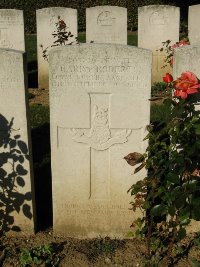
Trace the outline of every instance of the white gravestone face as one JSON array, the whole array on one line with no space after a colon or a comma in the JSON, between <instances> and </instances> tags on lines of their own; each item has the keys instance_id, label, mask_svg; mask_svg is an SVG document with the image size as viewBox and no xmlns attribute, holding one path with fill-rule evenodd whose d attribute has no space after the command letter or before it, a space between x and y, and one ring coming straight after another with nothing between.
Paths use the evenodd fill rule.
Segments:
<instances>
[{"instance_id":1,"label":"white gravestone face","mask_svg":"<svg viewBox=\"0 0 200 267\"><path fill-rule=\"evenodd\" d=\"M56 39L52 35L56 29L56 24L58 21L58 17L66 23L67 27L67 31L70 31L74 36L71 38L69 38L69 42L74 41L77 36L77 10L69 8L59 7L52 7L40 9L36 11L37 29L37 44L38 66L38 88L49 88L49 66L48 61L44 60L42 55L42 51L41 44L45 50L48 46L50 52L51 46Z\"/></svg>"},{"instance_id":2,"label":"white gravestone face","mask_svg":"<svg viewBox=\"0 0 200 267\"><path fill-rule=\"evenodd\" d=\"M23 53L12 50L6 50L0 49L0 96L0 148L1 170L0 174L1 186L1 193L0 200L1 204L6 203L2 208L4 215L1 215L1 223L3 220L3 229L6 231L14 226L20 227L20 233L25 234L34 234L33 209L33 205L34 197L32 193L31 182L33 178L30 145L29 124L27 114L27 102L24 73ZM7 203L2 200L2 191L4 187L4 197L9 199ZM8 216L12 218L9 221L7 216L5 216L6 212L8 212ZM4 138L5 136L9 136L10 140ZM3 145L5 142L6 146ZM13 183L15 187L12 186Z\"/></svg>"},{"instance_id":3,"label":"white gravestone face","mask_svg":"<svg viewBox=\"0 0 200 267\"><path fill-rule=\"evenodd\" d=\"M189 45L189 46L178 48L175 49L174 58L174 78L176 78L180 76L182 72L189 71L193 72L198 76L196 77L200 78L200 48L197 44L197 46Z\"/></svg>"},{"instance_id":4,"label":"white gravestone face","mask_svg":"<svg viewBox=\"0 0 200 267\"><path fill-rule=\"evenodd\" d=\"M99 43L110 43L123 44L127 44L127 9L125 8L114 6L95 6L97 7L86 8L86 42L88 43L92 42Z\"/></svg>"},{"instance_id":5,"label":"white gravestone face","mask_svg":"<svg viewBox=\"0 0 200 267\"><path fill-rule=\"evenodd\" d=\"M163 69L161 68L166 64L164 60L166 56L165 52L157 51L163 47L162 42L169 40L171 40L173 44L179 41L179 31L180 9L177 7L171 6L153 5L148 6L138 7L138 47L146 48L152 50L153 54L153 58L152 79L153 82L157 82L162 81L162 78L166 72L170 72L173 70L169 66Z\"/></svg>"},{"instance_id":6,"label":"white gravestone face","mask_svg":"<svg viewBox=\"0 0 200 267\"><path fill-rule=\"evenodd\" d=\"M0 9L0 48L6 48L13 49L21 51L25 51L24 27L24 24L23 11L19 10L11 9Z\"/></svg>"},{"instance_id":7,"label":"white gravestone face","mask_svg":"<svg viewBox=\"0 0 200 267\"><path fill-rule=\"evenodd\" d=\"M52 50L50 54L50 94L52 173L53 181L54 231L77 237L92 237L100 235L123 236L129 231L130 222L134 219L134 214L128 210L130 206L131 197L126 193L131 185L145 175L145 171L132 176L133 170L122 158L132 151L144 152L147 144L142 141L146 134L145 127L149 124L150 110L149 102L151 82L151 51L122 45L88 44L89 45L70 46Z\"/></svg>"},{"instance_id":8,"label":"white gravestone face","mask_svg":"<svg viewBox=\"0 0 200 267\"><path fill-rule=\"evenodd\" d=\"M189 40L191 45L199 45L200 43L200 35L199 31L200 23L200 5L192 5L194 6L189 6L188 23L188 34Z\"/></svg>"}]
</instances>

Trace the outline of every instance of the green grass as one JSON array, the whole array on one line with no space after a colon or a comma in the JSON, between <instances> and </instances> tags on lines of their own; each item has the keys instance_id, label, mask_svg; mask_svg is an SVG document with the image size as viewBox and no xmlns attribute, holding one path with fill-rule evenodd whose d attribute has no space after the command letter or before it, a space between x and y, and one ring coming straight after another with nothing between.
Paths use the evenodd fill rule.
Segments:
<instances>
[{"instance_id":1,"label":"green grass","mask_svg":"<svg viewBox=\"0 0 200 267\"><path fill-rule=\"evenodd\" d=\"M169 104L152 104L151 107L150 119L151 123L158 122L163 122L167 123L169 120L169 118L171 107Z\"/></svg>"},{"instance_id":2,"label":"green grass","mask_svg":"<svg viewBox=\"0 0 200 267\"><path fill-rule=\"evenodd\" d=\"M78 33L78 41L81 43L85 43L86 41L86 36L85 32L82 32Z\"/></svg>"},{"instance_id":3,"label":"green grass","mask_svg":"<svg viewBox=\"0 0 200 267\"><path fill-rule=\"evenodd\" d=\"M31 128L36 128L46 123L49 123L49 107L47 106L38 105L34 105L30 107L30 120Z\"/></svg>"},{"instance_id":4,"label":"green grass","mask_svg":"<svg viewBox=\"0 0 200 267\"><path fill-rule=\"evenodd\" d=\"M25 42L27 54L27 61L29 62L36 61L37 59L37 45L36 34L27 34L25 37Z\"/></svg>"}]
</instances>

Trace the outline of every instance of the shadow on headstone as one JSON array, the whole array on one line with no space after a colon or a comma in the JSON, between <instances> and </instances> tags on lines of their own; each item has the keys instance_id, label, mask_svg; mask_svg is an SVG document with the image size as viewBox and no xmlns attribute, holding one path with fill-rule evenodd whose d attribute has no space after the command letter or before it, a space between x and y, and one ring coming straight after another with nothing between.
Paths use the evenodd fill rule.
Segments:
<instances>
[{"instance_id":1,"label":"shadow on headstone","mask_svg":"<svg viewBox=\"0 0 200 267\"><path fill-rule=\"evenodd\" d=\"M36 203L37 225L36 227L37 231L44 230L52 226L53 222L52 207L52 182L51 175L50 152L50 127L49 123L46 123L34 129L33 128L31 133L32 137L32 145L34 149L33 152L34 171L35 185Z\"/></svg>"},{"instance_id":2,"label":"shadow on headstone","mask_svg":"<svg viewBox=\"0 0 200 267\"><path fill-rule=\"evenodd\" d=\"M15 212L22 214L26 217L31 220L33 216L31 209L31 205L28 205L27 202L32 200L31 192L22 192L25 187L26 182L25 179L28 172L24 166L27 160L30 161L28 147L26 143L22 140L18 132L19 129L14 129L14 118L12 118L10 122L0 113L0 236L7 232L11 230L16 232L20 232L21 230L20 226L15 224Z\"/></svg>"}]
</instances>

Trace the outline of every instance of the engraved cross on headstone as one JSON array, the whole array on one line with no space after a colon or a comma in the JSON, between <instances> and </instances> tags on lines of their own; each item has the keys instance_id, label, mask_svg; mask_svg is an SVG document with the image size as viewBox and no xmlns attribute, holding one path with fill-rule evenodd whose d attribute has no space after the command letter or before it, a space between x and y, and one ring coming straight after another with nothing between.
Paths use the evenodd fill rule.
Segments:
<instances>
[{"instance_id":1,"label":"engraved cross on headstone","mask_svg":"<svg viewBox=\"0 0 200 267\"><path fill-rule=\"evenodd\" d=\"M79 129L70 129L72 134L72 139L76 142L81 143L88 146L90 150L90 195L87 197L90 199L109 199L110 194L109 190L110 167L109 168L110 160L110 147L116 144L122 144L128 141L128 137L131 133L132 129L111 129L109 125L110 107L110 98L112 94L108 93L90 93L90 129L77 128Z\"/></svg>"}]
</instances>

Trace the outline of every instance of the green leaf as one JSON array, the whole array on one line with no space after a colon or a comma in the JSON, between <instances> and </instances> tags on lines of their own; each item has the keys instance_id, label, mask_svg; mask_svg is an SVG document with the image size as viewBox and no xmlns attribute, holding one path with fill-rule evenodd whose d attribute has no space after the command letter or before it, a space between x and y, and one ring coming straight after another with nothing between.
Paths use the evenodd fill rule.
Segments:
<instances>
[{"instance_id":1,"label":"green leaf","mask_svg":"<svg viewBox=\"0 0 200 267\"><path fill-rule=\"evenodd\" d=\"M180 180L178 175L174 173L168 173L167 176L167 180L173 183L178 184L179 184Z\"/></svg>"},{"instance_id":2,"label":"green leaf","mask_svg":"<svg viewBox=\"0 0 200 267\"><path fill-rule=\"evenodd\" d=\"M185 238L186 236L186 229L184 228L180 228L180 230L178 232L178 240L181 240Z\"/></svg>"},{"instance_id":3,"label":"green leaf","mask_svg":"<svg viewBox=\"0 0 200 267\"><path fill-rule=\"evenodd\" d=\"M185 205L185 203L186 199L184 194L182 194L178 196L175 200L175 205L177 209L179 209Z\"/></svg>"},{"instance_id":4,"label":"green leaf","mask_svg":"<svg viewBox=\"0 0 200 267\"><path fill-rule=\"evenodd\" d=\"M161 204L154 206L151 210L151 214L154 216L160 216L166 214L167 208L167 206L163 204Z\"/></svg>"}]
</instances>

